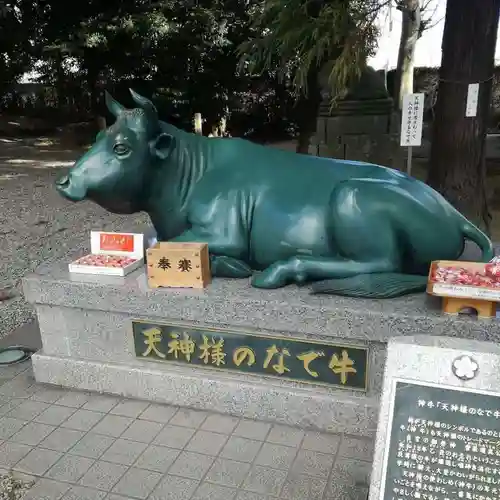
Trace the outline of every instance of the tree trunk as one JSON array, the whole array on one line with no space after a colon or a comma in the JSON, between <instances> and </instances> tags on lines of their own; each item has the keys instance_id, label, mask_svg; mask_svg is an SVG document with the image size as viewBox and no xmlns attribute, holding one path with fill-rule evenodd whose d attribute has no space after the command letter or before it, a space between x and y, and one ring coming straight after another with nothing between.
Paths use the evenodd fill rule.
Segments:
<instances>
[{"instance_id":1,"label":"tree trunk","mask_svg":"<svg viewBox=\"0 0 500 500\"><path fill-rule=\"evenodd\" d=\"M477 224L488 231L490 218L485 188L486 174L484 155L487 121L490 108L492 81L500 4L500 0L481 0L480 4L470 0L448 0L442 47L442 62L432 142L428 183L443 194L455 207ZM469 83L480 83L478 108L476 117L466 117L466 105Z\"/></svg>"},{"instance_id":2,"label":"tree trunk","mask_svg":"<svg viewBox=\"0 0 500 500\"><path fill-rule=\"evenodd\" d=\"M395 77L394 96L394 101L400 111L402 108L402 99L405 94L413 93L414 83L414 64L416 44L420 36L421 22L421 15L420 0L402 0L400 9L402 13L402 30L398 55L398 59Z\"/></svg>"},{"instance_id":3,"label":"tree trunk","mask_svg":"<svg viewBox=\"0 0 500 500\"><path fill-rule=\"evenodd\" d=\"M313 66L309 71L307 78L307 95L303 95L299 98L298 107L298 122L299 134L296 152L303 154L309 154L309 149L312 139L316 132L317 122L321 100L321 93L319 81L319 68Z\"/></svg>"}]
</instances>

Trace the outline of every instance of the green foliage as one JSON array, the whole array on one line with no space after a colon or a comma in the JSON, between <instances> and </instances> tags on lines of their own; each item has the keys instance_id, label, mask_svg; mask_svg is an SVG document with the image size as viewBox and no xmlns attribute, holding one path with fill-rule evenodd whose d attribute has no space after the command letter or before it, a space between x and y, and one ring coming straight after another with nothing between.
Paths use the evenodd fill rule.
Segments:
<instances>
[{"instance_id":1,"label":"green foliage","mask_svg":"<svg viewBox=\"0 0 500 500\"><path fill-rule=\"evenodd\" d=\"M29 68L31 61L30 53L32 48L28 35L34 31L34 21L36 16L37 4L27 0L22 0L4 1L0 0L0 96L4 94L15 81Z\"/></svg>"},{"instance_id":2,"label":"green foliage","mask_svg":"<svg viewBox=\"0 0 500 500\"><path fill-rule=\"evenodd\" d=\"M43 17L41 33L37 41L43 62L39 69L43 72L42 81L53 83L60 89L72 86L71 81L79 80L91 95L92 106L95 110L103 87L128 96L124 91L132 82L142 92L151 95L156 89L163 102L172 101L171 112L185 116L200 112L212 123L227 113L228 108L237 107L239 95L251 88L251 80L245 75L235 77L238 59L235 48L249 36L250 24L246 0L234 0L223 2L212 0L193 2L186 0L162 0L153 4L142 0L111 0L105 3L92 0L87 4L75 4L74 9L69 9L63 0L53 0L50 7Z\"/></svg>"},{"instance_id":3,"label":"green foliage","mask_svg":"<svg viewBox=\"0 0 500 500\"><path fill-rule=\"evenodd\" d=\"M302 93L307 94L307 75L312 67L327 72L332 98L342 94L352 80L358 76L368 57L372 54L375 47L377 31L374 25L375 18L381 7L379 0L332 0L323 2L315 0L264 0L261 4L255 7L253 29L260 35L240 45L241 67L249 66L251 71L269 70L275 67L281 79L291 78L296 89Z\"/></svg>"},{"instance_id":4,"label":"green foliage","mask_svg":"<svg viewBox=\"0 0 500 500\"><path fill-rule=\"evenodd\" d=\"M108 89L127 105L132 105L127 89L132 86L141 93L153 97L162 115L184 128L191 128L193 113L200 112L205 120L206 133L222 118L229 120L229 132L262 135L263 131L292 130L306 107L293 107L295 98L307 90L307 73L311 67L326 67L332 86L341 92L347 81L356 73L371 49L375 33L370 18L370 8L380 0L332 0L324 2L305 0L270 0L260 3L241 0L90 0L68 4L67 0L14 0L16 7L7 9L0 2L0 12L9 16L8 31L0 31L0 36L8 41L0 67L10 84L35 61L41 82L55 89L54 109L66 117L69 112L75 112L81 120L103 113L102 94L104 88Z\"/></svg>"}]
</instances>

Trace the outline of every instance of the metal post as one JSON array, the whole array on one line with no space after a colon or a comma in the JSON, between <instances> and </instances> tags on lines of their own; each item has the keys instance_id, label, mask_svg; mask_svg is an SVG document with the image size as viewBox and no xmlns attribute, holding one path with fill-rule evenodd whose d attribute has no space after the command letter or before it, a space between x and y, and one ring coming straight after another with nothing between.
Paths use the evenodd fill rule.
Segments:
<instances>
[{"instance_id":1,"label":"metal post","mask_svg":"<svg viewBox=\"0 0 500 500\"><path fill-rule=\"evenodd\" d=\"M194 126L195 134L199 135L203 135L202 128L202 117L201 113L195 113L193 123L194 121Z\"/></svg>"},{"instance_id":2,"label":"metal post","mask_svg":"<svg viewBox=\"0 0 500 500\"><path fill-rule=\"evenodd\" d=\"M412 165L412 146L410 146L408 147L407 166L407 174L410 175L411 175Z\"/></svg>"}]
</instances>

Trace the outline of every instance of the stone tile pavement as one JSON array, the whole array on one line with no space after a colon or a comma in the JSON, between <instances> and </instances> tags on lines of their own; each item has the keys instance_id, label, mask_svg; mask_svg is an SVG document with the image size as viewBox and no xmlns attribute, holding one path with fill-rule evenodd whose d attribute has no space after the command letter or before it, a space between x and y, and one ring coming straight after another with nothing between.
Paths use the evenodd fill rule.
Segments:
<instances>
[{"instance_id":1,"label":"stone tile pavement","mask_svg":"<svg viewBox=\"0 0 500 500\"><path fill-rule=\"evenodd\" d=\"M300 429L117 397L69 390L34 383L30 361L10 367L0 367L0 475L11 469L15 476L36 481L23 500L272 500L366 500L373 445L372 441L351 436L305 432Z\"/></svg>"}]
</instances>

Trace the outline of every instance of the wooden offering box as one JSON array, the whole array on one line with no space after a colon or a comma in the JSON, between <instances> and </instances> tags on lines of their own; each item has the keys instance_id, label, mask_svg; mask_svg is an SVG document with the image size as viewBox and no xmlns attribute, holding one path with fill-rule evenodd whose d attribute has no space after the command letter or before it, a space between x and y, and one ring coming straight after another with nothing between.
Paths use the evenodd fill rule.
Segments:
<instances>
[{"instance_id":1,"label":"wooden offering box","mask_svg":"<svg viewBox=\"0 0 500 500\"><path fill-rule=\"evenodd\" d=\"M451 268L467 270L471 275L485 275L485 263L457 261L434 261L431 266L428 278L427 292L431 295L439 296L443 298L443 303L442 308L443 312L450 314L457 314L465 308L471 308L477 311L478 317L496 317L497 302L500 302L500 287L481 286L440 282L435 281L434 277L437 269L442 268Z\"/></svg>"},{"instance_id":2,"label":"wooden offering box","mask_svg":"<svg viewBox=\"0 0 500 500\"><path fill-rule=\"evenodd\" d=\"M125 276L139 267L144 264L144 253L143 234L125 233L114 233L91 231L91 253L80 258L69 264L69 271L73 273L87 274L110 275Z\"/></svg>"},{"instance_id":3,"label":"wooden offering box","mask_svg":"<svg viewBox=\"0 0 500 500\"><path fill-rule=\"evenodd\" d=\"M160 242L147 250L147 267L148 283L151 288L165 287L194 288L204 288L211 283L211 276L208 249L208 245L204 243L178 243Z\"/></svg>"}]
</instances>

